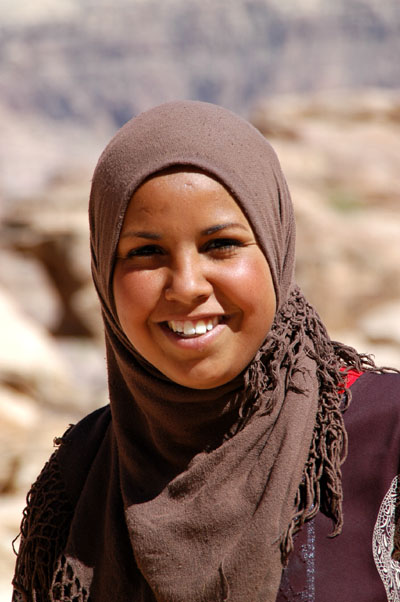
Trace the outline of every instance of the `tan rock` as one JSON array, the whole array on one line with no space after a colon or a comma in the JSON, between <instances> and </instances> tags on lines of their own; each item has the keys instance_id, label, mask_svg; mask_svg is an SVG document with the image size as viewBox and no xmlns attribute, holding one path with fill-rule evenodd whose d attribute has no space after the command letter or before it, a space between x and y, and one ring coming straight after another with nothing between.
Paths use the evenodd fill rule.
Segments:
<instances>
[{"instance_id":1,"label":"tan rock","mask_svg":"<svg viewBox=\"0 0 400 602\"><path fill-rule=\"evenodd\" d=\"M365 314L361 321L361 325L365 333L371 341L378 343L382 343L395 345L398 349L400 355L400 301L393 302L384 304Z\"/></svg>"},{"instance_id":2,"label":"tan rock","mask_svg":"<svg viewBox=\"0 0 400 602\"><path fill-rule=\"evenodd\" d=\"M2 343L0 347L0 381L18 390L29 394L43 403L54 404L66 404L71 399L70 377L68 370L50 336L36 323L21 312L16 304L5 291L0 289L0 327Z\"/></svg>"}]
</instances>

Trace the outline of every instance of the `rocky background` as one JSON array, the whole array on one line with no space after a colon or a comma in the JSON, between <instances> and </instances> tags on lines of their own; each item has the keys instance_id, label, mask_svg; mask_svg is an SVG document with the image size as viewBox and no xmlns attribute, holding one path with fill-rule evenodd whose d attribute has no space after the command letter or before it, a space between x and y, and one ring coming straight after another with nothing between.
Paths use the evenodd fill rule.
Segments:
<instances>
[{"instance_id":1,"label":"rocky background","mask_svg":"<svg viewBox=\"0 0 400 602\"><path fill-rule=\"evenodd\" d=\"M0 378L0 602L10 599L10 583L14 562L10 541L17 535L26 493L53 448L52 440L83 415L107 402L106 378L101 320L90 278L87 225L87 201L94 162L109 137L130 115L171 98L197 98L223 104L246 116L270 139L280 158L292 192L298 223L298 282L318 308L333 337L375 354L377 363L400 367L400 112L400 7L397 1L351 0L298 0L285 3L274 0L205 1L157 0L114 1L38 0L34 3L6 0L0 4Z\"/></svg>"}]
</instances>

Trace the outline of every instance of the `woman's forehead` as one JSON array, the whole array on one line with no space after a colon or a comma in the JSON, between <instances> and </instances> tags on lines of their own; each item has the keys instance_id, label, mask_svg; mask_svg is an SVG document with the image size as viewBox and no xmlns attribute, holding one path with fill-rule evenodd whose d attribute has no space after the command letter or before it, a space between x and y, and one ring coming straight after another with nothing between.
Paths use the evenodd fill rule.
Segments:
<instances>
[{"instance_id":1,"label":"woman's forehead","mask_svg":"<svg viewBox=\"0 0 400 602\"><path fill-rule=\"evenodd\" d=\"M211 182L215 182L216 188L220 185L227 189L225 183L218 178L212 173L194 165L175 165L163 169L149 175L144 181L141 186L148 181L153 180L161 182L163 178L167 178L171 181L174 181L184 186L191 187L196 186L200 188L202 187L210 187ZM230 195L231 193L227 190Z\"/></svg>"},{"instance_id":2,"label":"woman's forehead","mask_svg":"<svg viewBox=\"0 0 400 602\"><path fill-rule=\"evenodd\" d=\"M243 222L251 228L240 206L226 188L216 179L209 174L193 170L189 171L183 170L170 170L155 174L141 185L133 194L126 212L125 225L127 221L147 221L157 219L162 223L162 219L172 215L177 222L189 219L198 222L203 221L207 227L211 221L235 222L236 221Z\"/></svg>"}]
</instances>

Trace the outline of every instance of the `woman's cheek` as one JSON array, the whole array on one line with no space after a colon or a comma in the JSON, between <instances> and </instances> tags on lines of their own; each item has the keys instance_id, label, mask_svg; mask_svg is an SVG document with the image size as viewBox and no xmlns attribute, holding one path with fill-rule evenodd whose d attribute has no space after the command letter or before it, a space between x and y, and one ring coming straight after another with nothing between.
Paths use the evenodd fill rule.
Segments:
<instances>
[{"instance_id":1,"label":"woman's cheek","mask_svg":"<svg viewBox=\"0 0 400 602\"><path fill-rule=\"evenodd\" d=\"M255 247L251 256L243 259L236 265L230 276L231 287L235 294L239 305L245 308L253 309L255 313L259 313L263 308L267 307L275 313L276 303L276 298L270 270L267 261L259 248Z\"/></svg>"},{"instance_id":2,"label":"woman's cheek","mask_svg":"<svg viewBox=\"0 0 400 602\"><path fill-rule=\"evenodd\" d=\"M114 278L114 294L118 316L123 321L127 320L134 322L141 319L145 320L157 304L162 293L162 278L153 271L130 271L121 269L116 271Z\"/></svg>"}]
</instances>

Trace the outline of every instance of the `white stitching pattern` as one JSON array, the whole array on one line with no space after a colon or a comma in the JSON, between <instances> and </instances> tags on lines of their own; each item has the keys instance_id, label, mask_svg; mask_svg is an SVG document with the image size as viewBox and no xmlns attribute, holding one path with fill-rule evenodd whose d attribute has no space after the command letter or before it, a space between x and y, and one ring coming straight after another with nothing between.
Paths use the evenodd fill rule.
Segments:
<instances>
[{"instance_id":1,"label":"white stitching pattern","mask_svg":"<svg viewBox=\"0 0 400 602\"><path fill-rule=\"evenodd\" d=\"M400 563L392 557L395 549L395 540L397 540L396 525L398 526L400 515L400 498L399 494L400 482L399 476L396 476L393 480L389 489L382 502L374 529L372 544L374 560L379 574L383 582L386 592L388 602L400 602Z\"/></svg>"}]
</instances>

